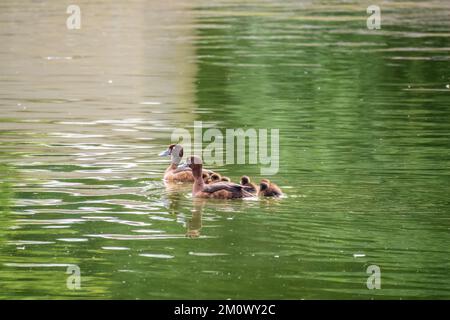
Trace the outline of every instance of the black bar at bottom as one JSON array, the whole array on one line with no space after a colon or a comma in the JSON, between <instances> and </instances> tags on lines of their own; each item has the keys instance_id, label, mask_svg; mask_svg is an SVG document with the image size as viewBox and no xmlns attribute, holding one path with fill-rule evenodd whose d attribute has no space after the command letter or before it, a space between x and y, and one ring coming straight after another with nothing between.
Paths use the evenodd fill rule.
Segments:
<instances>
[{"instance_id":1,"label":"black bar at bottom","mask_svg":"<svg viewBox=\"0 0 450 320\"><path fill-rule=\"evenodd\" d=\"M38 301L0 301L0 307L5 313L8 307L15 317L24 312L31 312L35 316L41 313L46 316L59 313L55 310L61 308L58 319L65 314L84 319L88 316L98 315L104 317L106 312L128 320L131 315L139 314L143 320L162 319L179 320L184 319L265 319L273 320L286 319L309 319L311 315L315 318L319 316L330 316L334 318L339 315L354 317L361 319L368 317L386 317L386 308L402 313L403 317L409 315L417 316L421 313L428 316L431 311L434 315L441 308L443 312L447 311L450 304L449 300L437 301L428 300L422 301L417 300L401 301L384 300L380 301L320 300L229 300L222 301L218 300L157 300L135 301L125 300L53 301L44 300Z\"/></svg>"}]
</instances>

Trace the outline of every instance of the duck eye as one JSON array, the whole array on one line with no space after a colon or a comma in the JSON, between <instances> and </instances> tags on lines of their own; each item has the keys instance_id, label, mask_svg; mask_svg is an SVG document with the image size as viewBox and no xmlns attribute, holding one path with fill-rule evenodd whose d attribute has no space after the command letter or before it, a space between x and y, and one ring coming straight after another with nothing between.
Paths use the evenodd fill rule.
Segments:
<instances>
[{"instance_id":1,"label":"duck eye","mask_svg":"<svg viewBox=\"0 0 450 320\"><path fill-rule=\"evenodd\" d=\"M172 155L173 150L175 146L173 143L172 146L171 144L168 148L169 152L169 155Z\"/></svg>"}]
</instances>

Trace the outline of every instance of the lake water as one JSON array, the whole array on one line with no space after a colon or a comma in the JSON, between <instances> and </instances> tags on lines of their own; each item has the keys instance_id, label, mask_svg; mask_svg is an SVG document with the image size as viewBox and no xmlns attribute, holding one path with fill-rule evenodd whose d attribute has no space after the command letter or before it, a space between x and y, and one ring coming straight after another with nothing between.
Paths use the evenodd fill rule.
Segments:
<instances>
[{"instance_id":1,"label":"lake water","mask_svg":"<svg viewBox=\"0 0 450 320\"><path fill-rule=\"evenodd\" d=\"M450 4L446 0L381 2L381 30L367 30L367 2L341 1L212 1L111 1L96 4L77 0L82 12L81 30L66 29L66 3L6 0L0 6L0 299L73 299L82 298L129 299L187 298L192 299L383 299L450 298L450 19ZM272 128L280 130L280 169L271 179L283 188L287 197L279 200L193 201L189 186L165 187L161 177L169 161L156 155L167 147L174 128L192 129L196 120L220 128ZM235 181L245 173L260 181L260 165L247 164L212 167ZM68 266L79 266L82 288L71 291L66 284ZM377 265L381 272L381 290L367 289L368 266Z\"/></svg>"}]
</instances>

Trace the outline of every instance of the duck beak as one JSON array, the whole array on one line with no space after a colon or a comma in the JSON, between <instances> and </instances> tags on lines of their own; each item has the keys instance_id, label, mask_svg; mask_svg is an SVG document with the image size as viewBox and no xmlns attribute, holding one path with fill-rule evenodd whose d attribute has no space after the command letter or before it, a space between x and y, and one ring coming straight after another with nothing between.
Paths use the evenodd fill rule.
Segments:
<instances>
[{"instance_id":1,"label":"duck beak","mask_svg":"<svg viewBox=\"0 0 450 320\"><path fill-rule=\"evenodd\" d=\"M158 154L160 156L169 156L171 154L171 150L169 149L166 150Z\"/></svg>"}]
</instances>

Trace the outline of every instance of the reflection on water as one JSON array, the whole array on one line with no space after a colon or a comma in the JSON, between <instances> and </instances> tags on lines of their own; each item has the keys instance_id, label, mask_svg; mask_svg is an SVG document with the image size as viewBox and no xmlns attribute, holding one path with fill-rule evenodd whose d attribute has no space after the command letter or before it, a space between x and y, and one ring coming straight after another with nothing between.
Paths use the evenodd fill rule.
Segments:
<instances>
[{"instance_id":1,"label":"reflection on water","mask_svg":"<svg viewBox=\"0 0 450 320\"><path fill-rule=\"evenodd\" d=\"M370 3L289 1L277 2L191 1L149 2L138 0L124 4L116 0L100 5L81 0L82 30L69 32L65 27L65 5L38 1L2 1L0 13L0 210L0 267L1 298L198 298L449 298L449 168L448 137L450 127L449 20L450 9L447 1L382 3L382 30L372 31L365 29L366 9ZM192 128L194 120L214 124L219 128L280 128L280 171L274 179L286 192L288 198L240 201L195 200L190 197L190 186L166 185L160 180L168 162L156 155L167 146L173 128ZM259 166L226 166L216 169L236 181L243 173L259 180ZM367 290L367 266L381 266L382 290ZM68 290L66 269L78 264L82 277L81 290Z\"/></svg>"}]
</instances>

